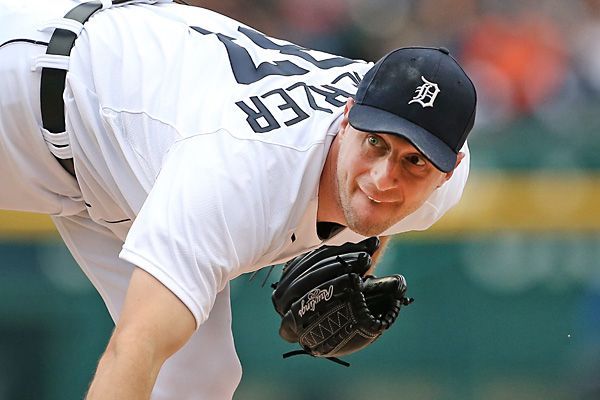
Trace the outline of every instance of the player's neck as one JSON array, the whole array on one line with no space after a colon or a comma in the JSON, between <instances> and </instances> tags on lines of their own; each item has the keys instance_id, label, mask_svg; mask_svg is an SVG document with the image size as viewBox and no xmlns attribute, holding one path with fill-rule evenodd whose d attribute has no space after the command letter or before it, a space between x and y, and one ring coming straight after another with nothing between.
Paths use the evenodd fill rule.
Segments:
<instances>
[{"instance_id":1,"label":"player's neck","mask_svg":"<svg viewBox=\"0 0 600 400\"><path fill-rule=\"evenodd\" d=\"M338 185L336 172L337 168L337 162L339 147L339 141L336 135L333 141L330 148L320 177L318 195L318 199L317 222L330 222L345 225L344 215L337 199L337 195Z\"/></svg>"}]
</instances>

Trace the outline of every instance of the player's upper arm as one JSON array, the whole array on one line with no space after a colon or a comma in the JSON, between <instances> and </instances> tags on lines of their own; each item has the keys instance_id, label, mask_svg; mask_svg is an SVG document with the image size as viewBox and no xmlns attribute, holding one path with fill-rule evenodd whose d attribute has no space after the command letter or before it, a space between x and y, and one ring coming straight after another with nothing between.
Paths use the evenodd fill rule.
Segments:
<instances>
[{"instance_id":1,"label":"player's upper arm","mask_svg":"<svg viewBox=\"0 0 600 400\"><path fill-rule=\"evenodd\" d=\"M140 341L140 345L150 349L158 362L162 362L184 345L189 339L195 330L196 326L195 320L191 312L174 294L151 275L139 268L135 268L129 286L124 306L117 324L113 337L118 345L120 339L125 338L125 342Z\"/></svg>"}]
</instances>

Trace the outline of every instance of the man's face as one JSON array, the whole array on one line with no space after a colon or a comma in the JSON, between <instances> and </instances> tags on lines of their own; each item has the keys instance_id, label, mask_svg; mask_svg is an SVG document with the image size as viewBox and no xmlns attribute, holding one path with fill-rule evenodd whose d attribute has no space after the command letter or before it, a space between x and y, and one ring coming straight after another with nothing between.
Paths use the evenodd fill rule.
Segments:
<instances>
[{"instance_id":1,"label":"man's face","mask_svg":"<svg viewBox=\"0 0 600 400\"><path fill-rule=\"evenodd\" d=\"M419 208L437 187L441 186L452 175L438 170L411 144L403 138L394 135L370 133L357 130L347 123L343 123L339 139L339 150L336 170L337 184L337 202L343 213L346 224L350 229L364 236L372 236L380 234Z\"/></svg>"}]
</instances>

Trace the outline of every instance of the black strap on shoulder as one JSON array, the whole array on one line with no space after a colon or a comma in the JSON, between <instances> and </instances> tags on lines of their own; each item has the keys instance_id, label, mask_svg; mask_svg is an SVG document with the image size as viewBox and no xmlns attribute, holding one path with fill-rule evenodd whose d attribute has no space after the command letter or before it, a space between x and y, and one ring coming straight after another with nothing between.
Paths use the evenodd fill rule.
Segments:
<instances>
[{"instance_id":1,"label":"black strap on shoulder","mask_svg":"<svg viewBox=\"0 0 600 400\"><path fill-rule=\"evenodd\" d=\"M42 122L42 126L51 133L60 133L65 131L65 118L63 97L63 93L65 88L66 70L47 67L43 67L41 72L40 93L40 102ZM77 38L77 34L66 29L56 28L54 31L48 44L46 54L69 56L72 49ZM69 11L64 18L74 20L83 24L96 12L102 8L102 3L99 1L92 1L80 4ZM59 163L73 176L75 176L74 168L72 159L61 159L56 157ZM113 4L123 3L128 0L114 0Z\"/></svg>"},{"instance_id":2,"label":"black strap on shoulder","mask_svg":"<svg viewBox=\"0 0 600 400\"><path fill-rule=\"evenodd\" d=\"M44 128L53 133L65 132L65 121L63 95L67 70L44 67L41 73L40 95L42 124ZM46 54L59 55L68 56L72 48L77 37L75 33L68 30L57 28L52 35L47 48ZM102 8L102 3L98 1L93 1L78 5L66 14L64 18L75 20L81 23L86 22L94 13Z\"/></svg>"}]
</instances>

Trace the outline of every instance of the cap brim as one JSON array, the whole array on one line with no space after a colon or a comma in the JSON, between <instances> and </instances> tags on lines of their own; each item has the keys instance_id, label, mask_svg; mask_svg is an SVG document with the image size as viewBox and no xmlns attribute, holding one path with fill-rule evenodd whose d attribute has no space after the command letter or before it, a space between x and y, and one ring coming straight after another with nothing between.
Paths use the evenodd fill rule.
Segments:
<instances>
[{"instance_id":1,"label":"cap brim","mask_svg":"<svg viewBox=\"0 0 600 400\"><path fill-rule=\"evenodd\" d=\"M375 133L385 133L394 134L404 138L417 148L436 168L443 172L450 172L455 166L457 158L457 154L450 147L437 137L421 127L407 120L389 112L370 106L358 104L354 104L349 113L349 122L351 126L358 130Z\"/></svg>"}]
</instances>

